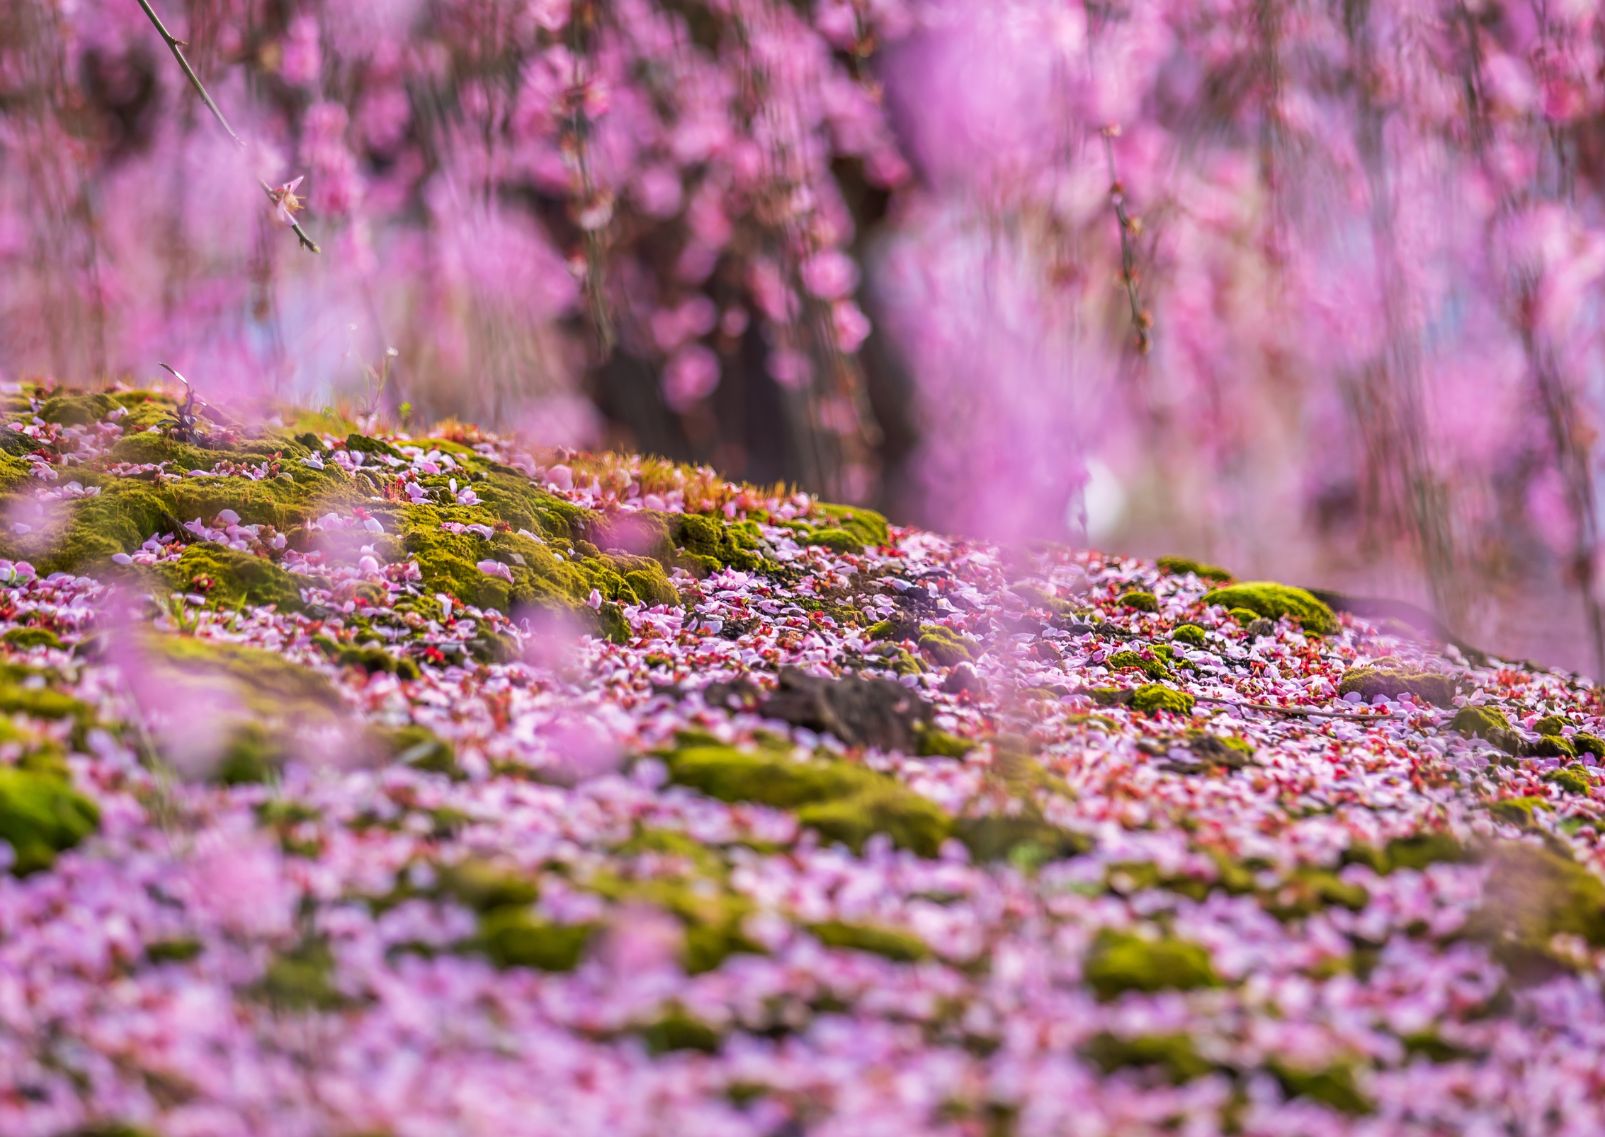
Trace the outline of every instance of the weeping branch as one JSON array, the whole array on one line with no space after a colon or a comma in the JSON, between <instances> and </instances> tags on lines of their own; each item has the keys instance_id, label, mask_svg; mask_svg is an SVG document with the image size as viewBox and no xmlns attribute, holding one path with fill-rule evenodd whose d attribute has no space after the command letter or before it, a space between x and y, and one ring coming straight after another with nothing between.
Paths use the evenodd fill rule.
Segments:
<instances>
[{"instance_id":1,"label":"weeping branch","mask_svg":"<svg viewBox=\"0 0 1605 1137\"><path fill-rule=\"evenodd\" d=\"M149 19L174 57L189 82L225 133L237 147L244 149L245 142L235 131L185 56L183 49L188 45L170 32L147 0L136 0L140 7ZM288 211L284 210L284 214L301 247L313 253L321 252L318 245ZM263 179L258 178L258 184L270 199L276 203L281 201L280 194Z\"/></svg>"}]
</instances>

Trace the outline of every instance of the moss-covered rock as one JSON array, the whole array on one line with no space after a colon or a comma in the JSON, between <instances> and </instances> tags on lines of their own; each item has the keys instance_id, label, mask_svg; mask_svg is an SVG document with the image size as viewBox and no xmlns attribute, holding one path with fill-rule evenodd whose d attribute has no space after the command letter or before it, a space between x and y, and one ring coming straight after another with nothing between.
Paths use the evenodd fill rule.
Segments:
<instances>
[{"instance_id":1,"label":"moss-covered rock","mask_svg":"<svg viewBox=\"0 0 1605 1137\"><path fill-rule=\"evenodd\" d=\"M822 943L831 947L847 949L879 955L898 962L916 962L929 957L931 953L927 944L917 936L900 930L877 925L835 920L808 925L808 930Z\"/></svg>"},{"instance_id":2,"label":"moss-covered rock","mask_svg":"<svg viewBox=\"0 0 1605 1137\"><path fill-rule=\"evenodd\" d=\"M579 965L596 931L594 926L587 924L560 924L542 919L527 908L497 907L481 915L477 934L470 946L500 968L526 968L550 972L570 972Z\"/></svg>"},{"instance_id":3,"label":"moss-covered rock","mask_svg":"<svg viewBox=\"0 0 1605 1137\"><path fill-rule=\"evenodd\" d=\"M1131 1069L1155 1069L1161 1071L1169 1082L1179 1084L1208 1075L1214 1066L1201 1055L1191 1037L1183 1033L1155 1034L1125 1037L1102 1031L1093 1037L1082 1049L1083 1055L1105 1074Z\"/></svg>"},{"instance_id":4,"label":"moss-covered rock","mask_svg":"<svg viewBox=\"0 0 1605 1137\"><path fill-rule=\"evenodd\" d=\"M1570 794L1586 797L1590 795L1594 785L1594 779L1585 767L1577 765L1569 765L1562 768L1554 770L1545 775L1545 780Z\"/></svg>"},{"instance_id":5,"label":"moss-covered rock","mask_svg":"<svg viewBox=\"0 0 1605 1137\"><path fill-rule=\"evenodd\" d=\"M1159 557L1156 563L1158 568L1163 572L1174 575L1194 575L1202 579L1228 583L1233 577L1230 571L1219 566L1184 557L1167 555Z\"/></svg>"},{"instance_id":6,"label":"moss-covered rock","mask_svg":"<svg viewBox=\"0 0 1605 1137\"><path fill-rule=\"evenodd\" d=\"M1274 620L1286 617L1297 620L1306 630L1322 634L1329 634L1337 630L1337 621L1332 611L1326 604L1304 589L1273 582L1245 582L1213 590L1203 596L1205 604L1217 605L1229 609L1246 609L1261 617Z\"/></svg>"},{"instance_id":7,"label":"moss-covered rock","mask_svg":"<svg viewBox=\"0 0 1605 1137\"><path fill-rule=\"evenodd\" d=\"M409 680L418 679L421 673L416 662L406 656L395 654L376 643L358 644L340 641L328 635L318 635L312 640L322 653L340 666L357 668L369 674L387 673Z\"/></svg>"},{"instance_id":8,"label":"moss-covered rock","mask_svg":"<svg viewBox=\"0 0 1605 1137\"><path fill-rule=\"evenodd\" d=\"M722 745L694 742L663 753L671 780L724 801L747 801L795 811L800 824L857 850L875 833L886 833L896 844L927 856L935 854L942 841L952 833L952 819L939 806L887 776L841 760L799 761L775 746L744 750Z\"/></svg>"},{"instance_id":9,"label":"moss-covered rock","mask_svg":"<svg viewBox=\"0 0 1605 1137\"><path fill-rule=\"evenodd\" d=\"M35 626L18 626L7 629L0 637L0 642L13 649L24 652L51 649L60 649L63 645L56 633L46 628Z\"/></svg>"},{"instance_id":10,"label":"moss-covered rock","mask_svg":"<svg viewBox=\"0 0 1605 1137\"><path fill-rule=\"evenodd\" d=\"M1151 592L1143 590L1131 590L1121 594L1116 602L1123 607L1139 611L1152 613L1158 611L1158 601L1156 596Z\"/></svg>"},{"instance_id":11,"label":"moss-covered rock","mask_svg":"<svg viewBox=\"0 0 1605 1137\"><path fill-rule=\"evenodd\" d=\"M1356 693L1368 700L1379 696L1391 699L1407 694L1419 701L1445 707L1452 703L1455 695L1454 683L1448 675L1415 668L1379 664L1352 668L1345 672L1338 689L1340 694Z\"/></svg>"},{"instance_id":12,"label":"moss-covered rock","mask_svg":"<svg viewBox=\"0 0 1605 1137\"><path fill-rule=\"evenodd\" d=\"M1182 623L1171 631L1171 639L1175 642L1183 643L1193 647L1204 647L1207 642L1207 632L1199 625L1191 623Z\"/></svg>"},{"instance_id":13,"label":"moss-covered rock","mask_svg":"<svg viewBox=\"0 0 1605 1137\"><path fill-rule=\"evenodd\" d=\"M51 868L59 854L75 847L99 828L100 811L93 801L75 790L69 782L55 774L16 768L0 767L0 840L11 847L11 871L20 876Z\"/></svg>"},{"instance_id":14,"label":"moss-covered rock","mask_svg":"<svg viewBox=\"0 0 1605 1137\"><path fill-rule=\"evenodd\" d=\"M279 1011L294 1013L339 1011L353 1002L336 984L334 957L327 943L317 939L309 939L271 958L262 976L246 993Z\"/></svg>"},{"instance_id":15,"label":"moss-covered rock","mask_svg":"<svg viewBox=\"0 0 1605 1137\"><path fill-rule=\"evenodd\" d=\"M1448 723L1449 729L1464 736L1481 738L1512 753L1519 748L1520 742L1505 714L1496 708L1483 705L1468 705L1460 708Z\"/></svg>"},{"instance_id":16,"label":"moss-covered rock","mask_svg":"<svg viewBox=\"0 0 1605 1137\"><path fill-rule=\"evenodd\" d=\"M1151 683L1138 687L1131 695L1131 704L1135 709L1148 713L1166 712L1185 715L1191 715L1195 705L1195 697L1189 693L1158 683Z\"/></svg>"},{"instance_id":17,"label":"moss-covered rock","mask_svg":"<svg viewBox=\"0 0 1605 1137\"><path fill-rule=\"evenodd\" d=\"M927 727L916 729L916 753L921 756L962 759L977 747L976 743L947 731Z\"/></svg>"},{"instance_id":18,"label":"moss-covered rock","mask_svg":"<svg viewBox=\"0 0 1605 1137\"><path fill-rule=\"evenodd\" d=\"M674 1004L657 1018L634 1029L633 1033L642 1039L650 1053L656 1055L673 1052L718 1053L724 1036L712 1025L693 1015L682 1006Z\"/></svg>"},{"instance_id":19,"label":"moss-covered rock","mask_svg":"<svg viewBox=\"0 0 1605 1137\"><path fill-rule=\"evenodd\" d=\"M1358 1088L1357 1067L1351 1063L1342 1063L1311 1069L1274 1059L1268 1065L1286 1095L1320 1103L1340 1113L1355 1116L1367 1115L1375 1111L1375 1104Z\"/></svg>"},{"instance_id":20,"label":"moss-covered rock","mask_svg":"<svg viewBox=\"0 0 1605 1137\"><path fill-rule=\"evenodd\" d=\"M941 666L951 666L974 659L978 645L943 625L933 624L923 624L919 626L918 643L919 649Z\"/></svg>"},{"instance_id":21,"label":"moss-covered rock","mask_svg":"<svg viewBox=\"0 0 1605 1137\"><path fill-rule=\"evenodd\" d=\"M1101 1000L1109 1001L1129 992L1151 993L1164 990L1193 990L1221 985L1206 947L1176 938L1148 939L1134 932L1105 929L1097 935L1084 962L1083 979Z\"/></svg>"},{"instance_id":22,"label":"moss-covered rock","mask_svg":"<svg viewBox=\"0 0 1605 1137\"><path fill-rule=\"evenodd\" d=\"M1156 681L1171 678L1172 672L1166 661L1154 655L1144 655L1134 650L1127 649L1112 653L1105 662L1106 666L1113 670L1123 670L1134 669L1140 671L1150 679Z\"/></svg>"}]
</instances>

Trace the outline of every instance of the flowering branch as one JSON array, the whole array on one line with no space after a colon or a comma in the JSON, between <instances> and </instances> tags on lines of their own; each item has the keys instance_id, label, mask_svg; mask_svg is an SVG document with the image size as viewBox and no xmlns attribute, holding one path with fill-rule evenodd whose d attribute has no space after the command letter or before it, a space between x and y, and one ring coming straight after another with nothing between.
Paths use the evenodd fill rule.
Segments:
<instances>
[{"instance_id":1,"label":"flowering branch","mask_svg":"<svg viewBox=\"0 0 1605 1137\"><path fill-rule=\"evenodd\" d=\"M245 147L244 140L235 132L187 59L183 50L188 45L170 32L147 0L136 0L160 35L191 85L224 131L235 145L241 149ZM302 247L313 253L320 252L319 246L294 218L291 210L299 208L299 203L293 194L294 184L284 187L273 187L259 177L258 184L275 204L279 216L286 220Z\"/></svg>"}]
</instances>

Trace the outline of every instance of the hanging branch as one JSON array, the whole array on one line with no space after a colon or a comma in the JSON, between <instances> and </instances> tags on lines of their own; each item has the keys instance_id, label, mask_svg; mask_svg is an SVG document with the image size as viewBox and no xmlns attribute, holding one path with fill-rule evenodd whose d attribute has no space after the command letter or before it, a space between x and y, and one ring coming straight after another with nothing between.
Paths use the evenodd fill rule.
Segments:
<instances>
[{"instance_id":1,"label":"hanging branch","mask_svg":"<svg viewBox=\"0 0 1605 1137\"><path fill-rule=\"evenodd\" d=\"M160 35L189 82L223 130L237 147L244 150L245 141L235 132L187 59L183 50L188 44L172 35L147 0L136 0ZM277 205L280 217L284 217L303 248L315 254L320 252L319 246L294 218L292 210L300 207L294 194L295 182L275 189L259 177L258 184L270 199Z\"/></svg>"},{"instance_id":2,"label":"hanging branch","mask_svg":"<svg viewBox=\"0 0 1605 1137\"><path fill-rule=\"evenodd\" d=\"M577 214L584 237L585 257L584 288L601 359L610 357L616 344L616 333L604 290L604 250L601 228L611 220L612 206L611 196L595 184L589 153L591 125L586 109L586 100L594 66L592 55L599 17L589 3L582 3L572 15L570 23L571 52L573 61L569 91L565 93L569 114L565 128L564 149L573 164L579 181L580 197ZM597 217L604 212L607 220Z\"/></svg>"},{"instance_id":3,"label":"hanging branch","mask_svg":"<svg viewBox=\"0 0 1605 1137\"><path fill-rule=\"evenodd\" d=\"M1147 355L1151 347L1152 316L1143 308L1139 289L1134 240L1141 232L1142 227L1139 219L1131 215L1126 206L1125 189L1117 174L1112 141L1119 133L1119 127L1111 124L1101 130L1110 182L1109 197L1119 225L1121 248L1121 278L1127 294L1139 354Z\"/></svg>"}]
</instances>

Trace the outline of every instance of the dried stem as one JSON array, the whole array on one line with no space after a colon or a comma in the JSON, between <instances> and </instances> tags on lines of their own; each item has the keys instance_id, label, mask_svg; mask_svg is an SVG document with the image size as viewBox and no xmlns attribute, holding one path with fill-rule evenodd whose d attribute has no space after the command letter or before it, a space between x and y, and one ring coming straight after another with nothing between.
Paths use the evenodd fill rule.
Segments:
<instances>
[{"instance_id":1,"label":"dried stem","mask_svg":"<svg viewBox=\"0 0 1605 1137\"><path fill-rule=\"evenodd\" d=\"M147 0L136 0L162 38L189 82L223 130L237 147L244 149L246 143L235 131L185 56L183 49L188 45L170 32ZM319 246L292 216L288 222L302 247L313 253L320 252ZM258 178L258 184L271 200L278 200L274 190L265 180Z\"/></svg>"},{"instance_id":2,"label":"dried stem","mask_svg":"<svg viewBox=\"0 0 1605 1137\"><path fill-rule=\"evenodd\" d=\"M1151 348L1151 317L1142 305L1137 276L1134 239L1141 231L1141 222L1130 214L1126 206L1125 189L1116 172L1112 139L1120 133L1117 126L1108 126L1101 131L1110 181L1110 201L1118 221L1121 245L1121 278L1127 294L1139 354L1147 355Z\"/></svg>"}]
</instances>

